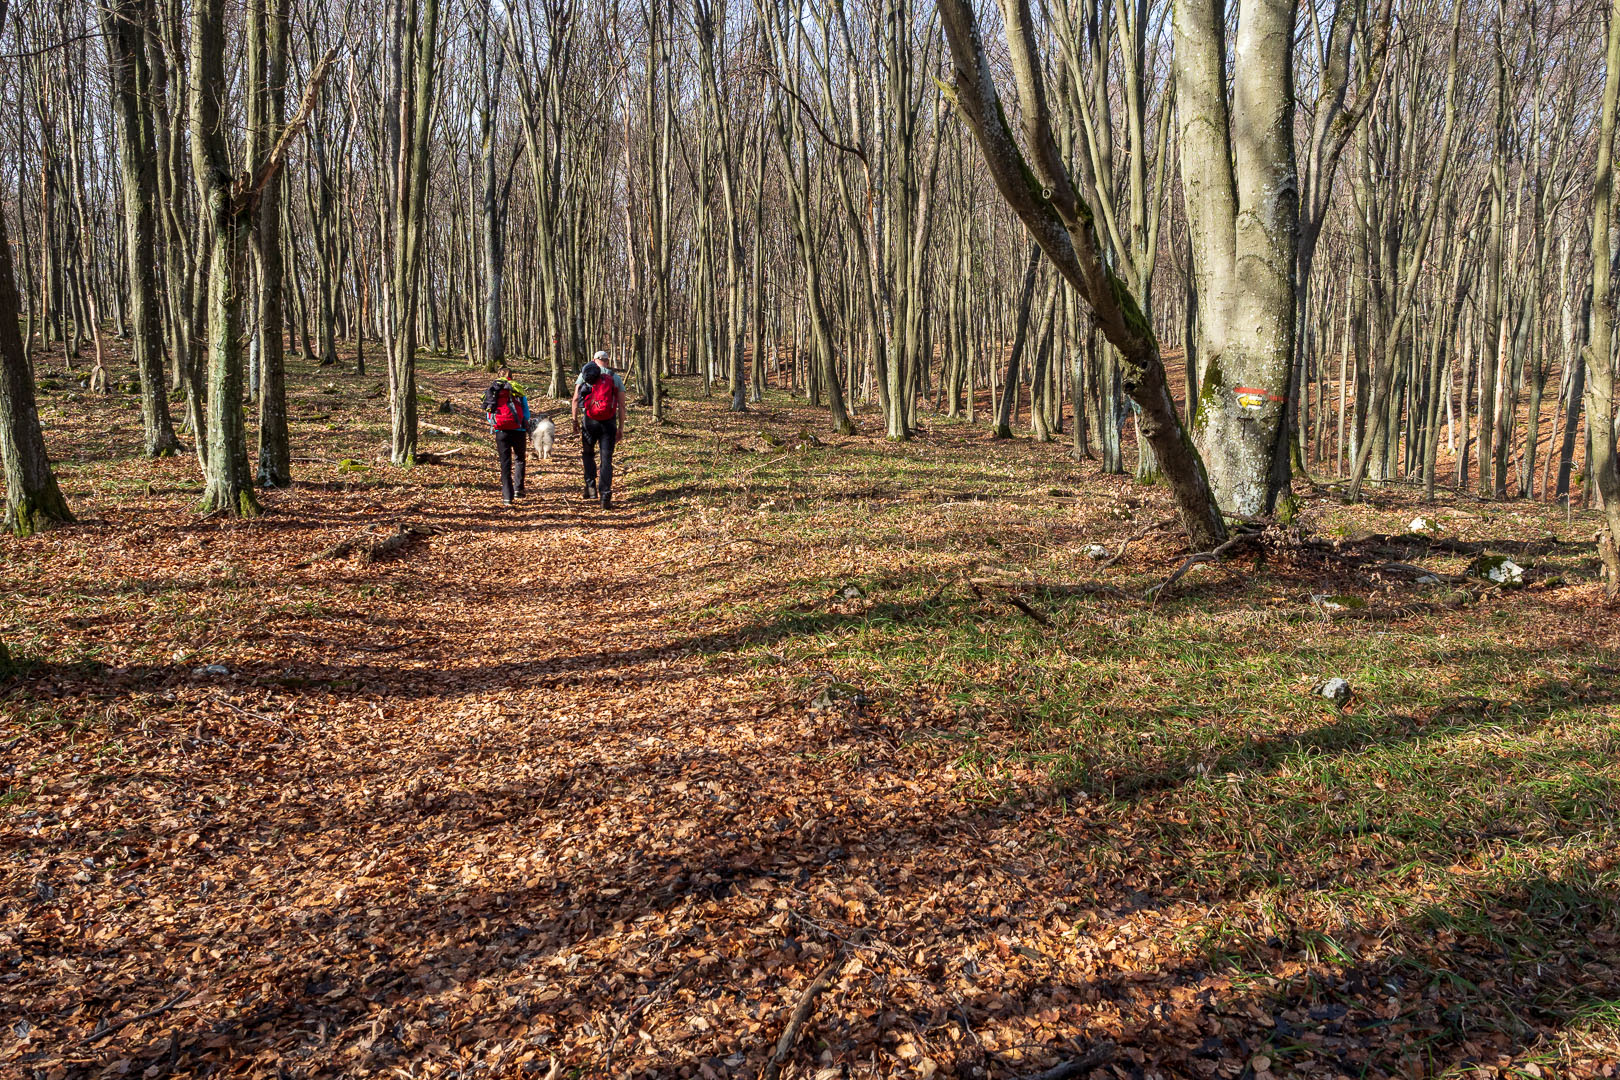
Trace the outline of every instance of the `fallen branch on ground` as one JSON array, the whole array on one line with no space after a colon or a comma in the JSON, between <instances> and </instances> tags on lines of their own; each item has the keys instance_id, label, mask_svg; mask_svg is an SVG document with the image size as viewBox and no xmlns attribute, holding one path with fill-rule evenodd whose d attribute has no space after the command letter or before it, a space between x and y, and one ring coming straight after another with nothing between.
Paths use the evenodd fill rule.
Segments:
<instances>
[{"instance_id":1,"label":"fallen branch on ground","mask_svg":"<svg viewBox=\"0 0 1620 1080\"><path fill-rule=\"evenodd\" d=\"M841 948L804 991L793 1010L771 1057L761 1074L762 1080L779 1080L782 1065L786 1062L803 1027L813 1013L816 1001L842 965L843 953Z\"/></svg>"},{"instance_id":2,"label":"fallen branch on ground","mask_svg":"<svg viewBox=\"0 0 1620 1080\"><path fill-rule=\"evenodd\" d=\"M1002 596L1003 600L1020 610L1042 626L1050 625L1050 620L1045 614L1027 603L1015 595L1009 594Z\"/></svg>"},{"instance_id":3,"label":"fallen branch on ground","mask_svg":"<svg viewBox=\"0 0 1620 1080\"><path fill-rule=\"evenodd\" d=\"M1172 585L1183 577L1192 567L1204 563L1221 561L1231 550L1253 541L1263 534L1259 531L1249 531L1237 534L1210 551L1192 555L1168 578L1160 584L1149 588L1146 595L1155 602Z\"/></svg>"},{"instance_id":4,"label":"fallen branch on ground","mask_svg":"<svg viewBox=\"0 0 1620 1080\"><path fill-rule=\"evenodd\" d=\"M429 423L418 421L419 428L437 434L477 440L478 436L456 429L447 428Z\"/></svg>"},{"instance_id":5,"label":"fallen branch on ground","mask_svg":"<svg viewBox=\"0 0 1620 1080\"><path fill-rule=\"evenodd\" d=\"M1099 595L1123 598L1128 594L1117 587L1100 583L1078 582L1070 583L1047 582L1036 580L1023 580L1011 578L992 578L977 577L969 579L970 584L997 589L1016 589L1040 592L1058 596Z\"/></svg>"},{"instance_id":6,"label":"fallen branch on ground","mask_svg":"<svg viewBox=\"0 0 1620 1080\"><path fill-rule=\"evenodd\" d=\"M418 453L416 458L417 464L435 464L465 451L469 447L459 446L448 450L440 451L426 451Z\"/></svg>"},{"instance_id":7,"label":"fallen branch on ground","mask_svg":"<svg viewBox=\"0 0 1620 1080\"><path fill-rule=\"evenodd\" d=\"M1152 532L1171 526L1178 521L1177 517L1172 516L1153 523L1140 531L1126 538L1114 555L1097 564L1099 569L1106 569L1118 562L1125 552L1130 543L1144 538Z\"/></svg>"},{"instance_id":8,"label":"fallen branch on ground","mask_svg":"<svg viewBox=\"0 0 1620 1080\"><path fill-rule=\"evenodd\" d=\"M1042 626L1050 625L1046 615L1010 593L1004 593L997 598L1020 610ZM970 579L968 583L973 592L983 600L984 595L979 588L981 584L991 588L1008 589L1018 583L989 579Z\"/></svg>"},{"instance_id":9,"label":"fallen branch on ground","mask_svg":"<svg viewBox=\"0 0 1620 1080\"><path fill-rule=\"evenodd\" d=\"M1412 618L1432 613L1435 609L1435 605L1427 603L1416 603L1389 607L1350 608L1334 611L1324 611L1323 615L1329 621L1358 620L1385 621L1395 621Z\"/></svg>"},{"instance_id":10,"label":"fallen branch on ground","mask_svg":"<svg viewBox=\"0 0 1620 1080\"><path fill-rule=\"evenodd\" d=\"M1077 1080L1098 1067L1112 1060L1117 1051L1117 1045L1111 1041L1106 1041L1099 1044L1082 1056L1062 1063L1044 1071L1028 1076L1023 1080Z\"/></svg>"},{"instance_id":11,"label":"fallen branch on ground","mask_svg":"<svg viewBox=\"0 0 1620 1080\"><path fill-rule=\"evenodd\" d=\"M368 537L375 536L374 528L369 527L357 535L344 540L296 564L295 568L304 569L322 560L346 558L358 550L362 552L362 561L368 564L374 563L402 549L417 539L443 531L433 527L404 524L400 524L392 534L367 544Z\"/></svg>"},{"instance_id":12,"label":"fallen branch on ground","mask_svg":"<svg viewBox=\"0 0 1620 1080\"><path fill-rule=\"evenodd\" d=\"M1389 562L1366 568L1373 572L1382 573L1395 573L1408 574L1415 578L1427 576L1435 579L1440 582L1457 583L1467 580L1465 575L1450 574L1428 569L1408 563L1398 562Z\"/></svg>"},{"instance_id":13,"label":"fallen branch on ground","mask_svg":"<svg viewBox=\"0 0 1620 1080\"><path fill-rule=\"evenodd\" d=\"M677 971L661 982L657 988L643 997L616 1025L608 1049L604 1073L611 1076L614 1053L618 1044L624 1037L629 1027L645 1009L659 999L697 965L699 961L695 959L690 961Z\"/></svg>"},{"instance_id":14,"label":"fallen branch on ground","mask_svg":"<svg viewBox=\"0 0 1620 1080\"><path fill-rule=\"evenodd\" d=\"M301 569L310 567L316 562L328 559L339 559L348 557L373 530L369 527L359 534L339 542L324 550L300 562L295 564L295 568Z\"/></svg>"},{"instance_id":15,"label":"fallen branch on ground","mask_svg":"<svg viewBox=\"0 0 1620 1080\"><path fill-rule=\"evenodd\" d=\"M374 563L399 551L419 538L432 534L434 530L428 527L402 524L398 527L397 531L365 550L362 555L362 561L368 564Z\"/></svg>"},{"instance_id":16,"label":"fallen branch on ground","mask_svg":"<svg viewBox=\"0 0 1620 1080\"><path fill-rule=\"evenodd\" d=\"M110 1036L129 1025L167 1013L183 1002L193 992L188 989L182 991L161 1005L137 1014L93 1032L82 1040L82 1044L90 1044Z\"/></svg>"}]
</instances>

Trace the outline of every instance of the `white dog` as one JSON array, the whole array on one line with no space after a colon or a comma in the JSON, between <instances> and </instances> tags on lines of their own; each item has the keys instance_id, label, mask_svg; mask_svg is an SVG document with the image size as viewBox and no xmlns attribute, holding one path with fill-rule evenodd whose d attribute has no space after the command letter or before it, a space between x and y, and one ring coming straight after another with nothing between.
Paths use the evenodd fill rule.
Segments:
<instances>
[{"instance_id":1,"label":"white dog","mask_svg":"<svg viewBox=\"0 0 1620 1080\"><path fill-rule=\"evenodd\" d=\"M548 417L542 417L534 423L532 434L532 440L542 460L550 460L555 438L555 423Z\"/></svg>"}]
</instances>

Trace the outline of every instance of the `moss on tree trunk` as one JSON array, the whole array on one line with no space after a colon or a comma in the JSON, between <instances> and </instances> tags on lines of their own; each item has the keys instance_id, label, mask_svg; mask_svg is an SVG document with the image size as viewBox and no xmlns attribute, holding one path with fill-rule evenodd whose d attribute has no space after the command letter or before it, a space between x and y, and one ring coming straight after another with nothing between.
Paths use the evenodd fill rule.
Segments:
<instances>
[{"instance_id":1,"label":"moss on tree trunk","mask_svg":"<svg viewBox=\"0 0 1620 1080\"><path fill-rule=\"evenodd\" d=\"M3 463L7 492L3 523L6 528L23 537L73 519L58 486L48 458L38 418L33 377L19 329L19 302L4 219L0 214L0 459Z\"/></svg>"}]
</instances>

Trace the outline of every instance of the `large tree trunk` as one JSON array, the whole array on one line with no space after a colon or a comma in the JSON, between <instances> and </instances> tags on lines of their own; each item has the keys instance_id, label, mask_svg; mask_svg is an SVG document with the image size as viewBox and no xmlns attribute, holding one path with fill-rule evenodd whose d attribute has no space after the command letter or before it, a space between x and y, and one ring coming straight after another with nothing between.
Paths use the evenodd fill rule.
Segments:
<instances>
[{"instance_id":1,"label":"large tree trunk","mask_svg":"<svg viewBox=\"0 0 1620 1080\"><path fill-rule=\"evenodd\" d=\"M492 40L493 15L491 2L485 0L482 11L484 25L476 30L480 53L481 98L479 104L479 127L482 174L481 220L484 237L484 363L487 370L493 371L506 361L506 348L502 320L502 298L504 278L504 247L502 201L498 196L495 127L503 89L501 85L506 51L498 41Z\"/></svg>"},{"instance_id":2,"label":"large tree trunk","mask_svg":"<svg viewBox=\"0 0 1620 1080\"><path fill-rule=\"evenodd\" d=\"M1276 496L1272 463L1287 432L1286 412L1293 351L1298 194L1294 149L1293 47L1296 5L1288 0L1241 0L1228 106L1224 5L1217 0L1179 0L1174 11L1176 94L1181 127L1182 171L1199 304L1199 398L1194 421L1194 440L1204 456L1216 501L1228 512L1245 516L1268 513Z\"/></svg>"},{"instance_id":3,"label":"large tree trunk","mask_svg":"<svg viewBox=\"0 0 1620 1080\"><path fill-rule=\"evenodd\" d=\"M291 486L291 456L286 397L283 322L281 215L281 181L279 176L265 188L259 204L253 236L258 268L258 339L261 370L257 483L264 488L283 488ZM289 0L268 0L267 4L250 6L249 60L260 79L250 106L249 160L255 173L260 170L280 134L284 116Z\"/></svg>"},{"instance_id":4,"label":"large tree trunk","mask_svg":"<svg viewBox=\"0 0 1620 1080\"><path fill-rule=\"evenodd\" d=\"M148 0L119 0L98 8L107 42L115 98L124 216L124 236L129 275L129 313L132 326L131 352L140 380L145 454L150 457L169 456L180 450L170 414L164 375L155 237L158 196L157 150L152 112L147 106L152 82L145 41L152 15Z\"/></svg>"},{"instance_id":5,"label":"large tree trunk","mask_svg":"<svg viewBox=\"0 0 1620 1080\"><path fill-rule=\"evenodd\" d=\"M429 136L433 102L439 0L396 0L390 68L393 94L388 99L391 164L395 170L391 203L393 244L388 366L391 413L390 456L394 465L414 466L418 436L415 364L417 345L417 305L423 235L426 227L426 184L430 153Z\"/></svg>"},{"instance_id":6,"label":"large tree trunk","mask_svg":"<svg viewBox=\"0 0 1620 1080\"><path fill-rule=\"evenodd\" d=\"M1612 290L1610 236L1614 196L1613 159L1617 101L1620 96L1620 0L1612 0L1607 42L1606 71L1593 190L1592 260L1593 264L1592 333L1587 355L1586 413L1590 447L1588 466L1604 511L1604 525L1598 540L1605 570L1606 588L1610 596L1620 593L1620 559L1616 555L1616 542L1620 535L1620 471L1616 465L1614 445L1613 370L1611 362L1615 317Z\"/></svg>"},{"instance_id":7,"label":"large tree trunk","mask_svg":"<svg viewBox=\"0 0 1620 1080\"><path fill-rule=\"evenodd\" d=\"M203 211L211 225L206 306L208 352L206 421L208 448L202 511L249 517L259 513L247 458L243 409L243 361L241 345L241 300L244 283L244 255L248 233L249 215L233 200L232 169L224 132L226 82L224 66L225 0L199 0L193 9L191 63L191 136L193 160Z\"/></svg>"}]
</instances>

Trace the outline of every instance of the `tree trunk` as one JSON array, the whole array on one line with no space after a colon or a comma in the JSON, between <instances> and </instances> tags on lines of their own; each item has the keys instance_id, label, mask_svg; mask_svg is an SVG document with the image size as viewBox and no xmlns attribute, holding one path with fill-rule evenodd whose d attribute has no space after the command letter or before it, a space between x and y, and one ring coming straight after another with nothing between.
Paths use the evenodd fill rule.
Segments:
<instances>
[{"instance_id":1,"label":"tree trunk","mask_svg":"<svg viewBox=\"0 0 1620 1080\"><path fill-rule=\"evenodd\" d=\"M152 114L147 105L151 81L145 39L152 16L145 0L118 0L115 4L99 8L114 86L124 214L124 232L129 275L129 311L132 328L131 351L140 382L145 453L151 458L176 454L180 445L173 428L164 376L159 296L157 286L155 209L158 204L157 157Z\"/></svg>"},{"instance_id":2,"label":"tree trunk","mask_svg":"<svg viewBox=\"0 0 1620 1080\"><path fill-rule=\"evenodd\" d=\"M388 110L390 164L394 171L390 203L392 251L388 369L390 398L390 460L407 468L415 464L418 433L415 365L418 337L417 319L422 243L426 225L426 185L430 153L429 137L433 106L439 0L395 0L389 72L393 92L383 106Z\"/></svg>"},{"instance_id":3,"label":"tree trunk","mask_svg":"<svg viewBox=\"0 0 1620 1080\"><path fill-rule=\"evenodd\" d=\"M1224 5L1215 0L1180 0L1174 10L1176 102L1181 128L1182 170L1199 307L1199 398L1193 427L1194 440L1206 460L1215 500L1228 512L1249 516L1269 513L1276 494L1273 465L1278 439L1287 438L1286 409L1293 351L1298 194L1294 151L1293 52L1296 5L1286 0L1241 0L1231 72L1227 71Z\"/></svg>"},{"instance_id":4,"label":"tree trunk","mask_svg":"<svg viewBox=\"0 0 1620 1080\"><path fill-rule=\"evenodd\" d=\"M257 483L263 488L285 488L291 485L291 460L285 378L282 241L280 228L282 179L279 175L267 185L258 203L253 238L258 270L258 305L257 336L261 371ZM249 162L255 175L262 170L272 147L280 136L284 116L289 0L271 0L249 8L249 61L259 81L250 103Z\"/></svg>"},{"instance_id":5,"label":"tree trunk","mask_svg":"<svg viewBox=\"0 0 1620 1080\"><path fill-rule=\"evenodd\" d=\"M206 409L208 450L202 511L245 517L259 514L247 458L243 409L243 361L241 345L241 303L248 216L233 200L232 169L223 126L229 111L226 106L224 0L198 0L192 13L191 85L191 134L193 165L200 189L202 210L211 225L206 306L208 352Z\"/></svg>"},{"instance_id":6,"label":"tree trunk","mask_svg":"<svg viewBox=\"0 0 1620 1080\"><path fill-rule=\"evenodd\" d=\"M1590 447L1587 467L1604 510L1604 524L1598 539L1609 595L1620 593L1620 559L1615 552L1620 532L1620 471L1616 465L1614 445L1613 370L1611 362L1615 317L1611 283L1610 232L1614 197L1613 162L1617 101L1620 96L1620 0L1612 0L1607 40L1606 71L1593 190L1592 262L1593 266L1592 332L1587 358L1586 414Z\"/></svg>"},{"instance_id":7,"label":"tree trunk","mask_svg":"<svg viewBox=\"0 0 1620 1080\"><path fill-rule=\"evenodd\" d=\"M1040 257L1040 246L1032 243L1028 252L1018 304L1014 336L1004 377L1002 392L992 436L998 439L1012 438L1013 412L1019 397L1019 375L1021 358L1027 338L1034 291L1034 285Z\"/></svg>"},{"instance_id":8,"label":"tree trunk","mask_svg":"<svg viewBox=\"0 0 1620 1080\"><path fill-rule=\"evenodd\" d=\"M36 408L33 373L19 332L19 303L3 213L0 217L0 460L3 464L6 483L5 517L0 526L22 538L57 524L74 520L60 491L46 451ZM0 17L6 4L0 0Z\"/></svg>"}]
</instances>

